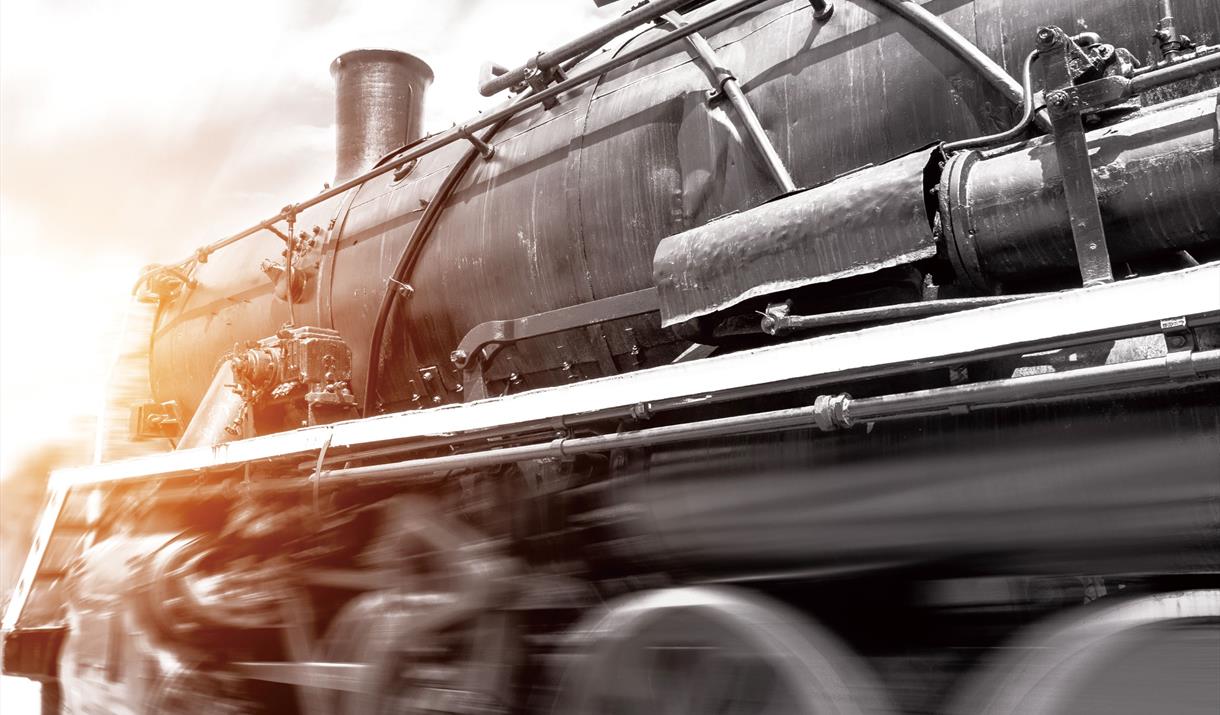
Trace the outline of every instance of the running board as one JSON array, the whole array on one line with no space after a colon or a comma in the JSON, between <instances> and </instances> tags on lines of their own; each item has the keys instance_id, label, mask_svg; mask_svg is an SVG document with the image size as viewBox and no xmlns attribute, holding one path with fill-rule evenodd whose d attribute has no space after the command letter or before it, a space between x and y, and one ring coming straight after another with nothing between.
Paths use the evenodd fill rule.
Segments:
<instances>
[{"instance_id":1,"label":"running board","mask_svg":"<svg viewBox=\"0 0 1220 715\"><path fill-rule=\"evenodd\" d=\"M249 462L390 443L398 446L547 430L564 430L575 425L613 418L645 415L666 410L951 365L1005 355L1118 339L1220 322L1220 263L1212 263L1178 272L1034 297L1016 302L799 341L477 402L348 421L222 444L54 472L35 539L2 625L5 632L17 627L69 492L80 486L165 477L236 467Z\"/></svg>"},{"instance_id":2,"label":"running board","mask_svg":"<svg viewBox=\"0 0 1220 715\"><path fill-rule=\"evenodd\" d=\"M950 365L1002 355L1161 332L1161 321L1185 318L1191 327L1220 321L1220 263L1211 263L1173 273L1045 295L1010 303L793 342L469 403L365 418L203 447L54 472L54 486L76 486L210 470L297 454L356 447L478 435L499 435L539 429L561 429L582 423L709 403Z\"/></svg>"}]
</instances>

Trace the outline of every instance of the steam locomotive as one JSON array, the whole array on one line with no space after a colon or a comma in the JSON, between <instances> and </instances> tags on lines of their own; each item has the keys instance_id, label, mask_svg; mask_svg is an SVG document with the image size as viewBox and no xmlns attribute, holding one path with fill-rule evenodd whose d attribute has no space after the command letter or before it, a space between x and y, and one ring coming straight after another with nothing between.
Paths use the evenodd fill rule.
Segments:
<instances>
[{"instance_id":1,"label":"steam locomotive","mask_svg":"<svg viewBox=\"0 0 1220 715\"><path fill-rule=\"evenodd\" d=\"M1220 705L1220 190L1220 6L1208 0L727 0L649 0L597 30L512 68L488 64L480 88L505 103L443 133L421 135L428 64L401 51L357 50L335 59L338 164L333 186L172 265L149 267L134 290L151 315L146 399L133 407L127 447L152 453L57 472L4 624L4 672L41 680L50 712L536 713L955 713L1216 712Z\"/></svg>"}]
</instances>

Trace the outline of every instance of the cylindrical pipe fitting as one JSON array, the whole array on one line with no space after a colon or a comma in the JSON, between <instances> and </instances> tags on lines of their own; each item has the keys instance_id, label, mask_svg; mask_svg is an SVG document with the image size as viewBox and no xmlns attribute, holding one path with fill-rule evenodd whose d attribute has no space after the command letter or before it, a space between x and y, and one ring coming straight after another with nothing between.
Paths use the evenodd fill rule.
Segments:
<instances>
[{"instance_id":1,"label":"cylindrical pipe fitting","mask_svg":"<svg viewBox=\"0 0 1220 715\"><path fill-rule=\"evenodd\" d=\"M220 366L194 414L176 445L176 449L187 449L197 447L209 447L233 440L236 436L228 428L241 420L244 403L243 399L232 387L236 381L232 360L225 360Z\"/></svg>"}]
</instances>

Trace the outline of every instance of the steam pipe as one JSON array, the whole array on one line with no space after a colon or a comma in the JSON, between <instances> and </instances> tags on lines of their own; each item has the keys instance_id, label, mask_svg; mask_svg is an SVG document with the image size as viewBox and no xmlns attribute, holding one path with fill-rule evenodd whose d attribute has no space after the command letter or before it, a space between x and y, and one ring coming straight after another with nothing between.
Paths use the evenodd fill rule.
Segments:
<instances>
[{"instance_id":1,"label":"steam pipe","mask_svg":"<svg viewBox=\"0 0 1220 715\"><path fill-rule=\"evenodd\" d=\"M1002 304L1033 297L1038 294L1015 294L932 300L808 315L790 315L774 314L768 311L761 321L762 331L773 336L793 330L810 330L842 325L913 319Z\"/></svg>"},{"instance_id":2,"label":"steam pipe","mask_svg":"<svg viewBox=\"0 0 1220 715\"><path fill-rule=\"evenodd\" d=\"M564 62L590 50L596 49L615 37L635 28L658 19L667 13L689 4L691 0L653 0L586 34L578 37L550 51L542 52L525 64L492 78L481 85L479 91L482 96L490 97L527 80L532 71L544 72L557 68Z\"/></svg>"},{"instance_id":3,"label":"steam pipe","mask_svg":"<svg viewBox=\"0 0 1220 715\"><path fill-rule=\"evenodd\" d=\"M818 397L814 405L587 437L561 438L549 442L352 468L325 470L313 478L326 482L414 476L461 469L475 469L511 463L736 435L817 426L829 431L864 422L878 422L921 416L1076 398L1094 391L1142 387L1162 387L1214 381L1217 376L1207 374L1220 371L1220 350L1208 350L1064 372L1006 379L860 399L844 395ZM1193 376L1194 380L1182 380L1183 375Z\"/></svg>"},{"instance_id":4,"label":"steam pipe","mask_svg":"<svg viewBox=\"0 0 1220 715\"><path fill-rule=\"evenodd\" d=\"M1220 70L1220 51L1209 47L1209 51L1196 57L1176 61L1164 67L1139 74L1131 80L1128 88L1130 94L1138 94L1162 85L1191 77L1204 72Z\"/></svg>"},{"instance_id":5,"label":"steam pipe","mask_svg":"<svg viewBox=\"0 0 1220 715\"><path fill-rule=\"evenodd\" d=\"M1072 371L998 380L860 399L847 398L842 426L871 422L893 421L920 416L956 413L975 409L1020 404L1057 398L1072 399L1094 391L1160 385L1182 374L1187 374L1208 381L1216 378L1205 374L1220 371L1220 349L1188 353L1171 353L1162 357Z\"/></svg>"},{"instance_id":6,"label":"steam pipe","mask_svg":"<svg viewBox=\"0 0 1220 715\"><path fill-rule=\"evenodd\" d=\"M1022 116L1012 128L995 134L947 143L942 146L942 151L947 153L963 149L976 148L999 144L1015 139L1023 134L1035 116L1034 97L1032 86L1032 65L1038 54L1036 50L1028 54L1023 64L1022 76L1023 110Z\"/></svg>"}]
</instances>

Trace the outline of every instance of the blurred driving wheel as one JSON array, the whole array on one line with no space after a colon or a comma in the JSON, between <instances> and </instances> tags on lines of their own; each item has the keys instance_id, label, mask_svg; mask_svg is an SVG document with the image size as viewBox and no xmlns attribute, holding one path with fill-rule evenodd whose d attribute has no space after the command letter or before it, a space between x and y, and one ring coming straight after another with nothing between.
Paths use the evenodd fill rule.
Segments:
<instances>
[{"instance_id":1,"label":"blurred driving wheel","mask_svg":"<svg viewBox=\"0 0 1220 715\"><path fill-rule=\"evenodd\" d=\"M178 667L157 680L149 702L144 711L156 715L254 715L260 711L258 704L244 697L240 680L234 677L186 667Z\"/></svg>"},{"instance_id":2,"label":"blurred driving wheel","mask_svg":"<svg viewBox=\"0 0 1220 715\"><path fill-rule=\"evenodd\" d=\"M1202 590L1157 595L1105 604L1105 598L1034 628L1000 651L1003 655L962 688L949 712L961 715L1015 715L1034 712L1045 715L1132 715L1161 712L1189 715L1214 715L1220 711L1220 591Z\"/></svg>"},{"instance_id":3,"label":"blurred driving wheel","mask_svg":"<svg viewBox=\"0 0 1220 715\"><path fill-rule=\"evenodd\" d=\"M560 679L560 690L552 712L585 715L636 714L681 715L840 715L890 712L880 684L844 645L793 609L751 591L729 588L692 587L661 590L631 595L573 631L577 655Z\"/></svg>"}]
</instances>

